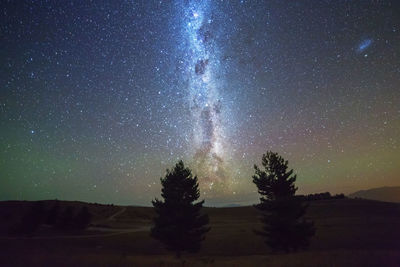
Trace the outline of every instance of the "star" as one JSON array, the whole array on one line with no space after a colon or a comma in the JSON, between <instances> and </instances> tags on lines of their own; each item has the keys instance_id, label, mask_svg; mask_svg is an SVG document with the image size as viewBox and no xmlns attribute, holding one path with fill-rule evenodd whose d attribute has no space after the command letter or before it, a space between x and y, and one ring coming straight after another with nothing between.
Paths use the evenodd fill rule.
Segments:
<instances>
[{"instance_id":1,"label":"star","mask_svg":"<svg viewBox=\"0 0 400 267\"><path fill-rule=\"evenodd\" d=\"M15 199L74 199L93 202L150 205L150 201L160 194L159 178L180 159L198 176L201 194L209 205L222 205L240 200L246 205L258 200L252 180L253 164L260 164L262 154L269 150L280 153L299 176L296 183L300 193L314 193L321 190L336 193L347 193L378 185L397 185L400 156L399 150L400 62L398 30L399 13L387 8L394 0L386 4L362 5L353 1L324 1L319 6L309 2L180 0L174 1L97 1L95 5L89 1L73 0L69 6L57 1L20 2L17 9L11 1L2 2L2 44L0 80L2 85L0 100L0 159L6 186L0 186L0 200ZM376 169L365 173L364 162L373 162Z\"/></svg>"}]
</instances>

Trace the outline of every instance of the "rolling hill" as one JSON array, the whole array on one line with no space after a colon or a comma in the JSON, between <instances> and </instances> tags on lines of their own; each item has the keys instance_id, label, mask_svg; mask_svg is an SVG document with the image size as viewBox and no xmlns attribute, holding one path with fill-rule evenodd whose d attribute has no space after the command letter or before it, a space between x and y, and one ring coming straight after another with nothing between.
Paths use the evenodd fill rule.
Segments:
<instances>
[{"instance_id":1,"label":"rolling hill","mask_svg":"<svg viewBox=\"0 0 400 267\"><path fill-rule=\"evenodd\" d=\"M349 195L350 198L360 198L374 200L389 202L393 202L400 203L400 186L396 186L398 187L386 187L374 188L366 190L361 190L356 192Z\"/></svg>"}]
</instances>

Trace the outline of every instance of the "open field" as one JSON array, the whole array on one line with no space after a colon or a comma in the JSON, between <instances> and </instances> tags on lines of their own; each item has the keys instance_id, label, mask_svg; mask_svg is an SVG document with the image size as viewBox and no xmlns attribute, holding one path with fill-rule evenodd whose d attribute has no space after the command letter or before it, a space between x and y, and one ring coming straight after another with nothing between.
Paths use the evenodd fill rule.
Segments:
<instances>
[{"instance_id":1,"label":"open field","mask_svg":"<svg viewBox=\"0 0 400 267\"><path fill-rule=\"evenodd\" d=\"M204 208L210 217L211 230L208 234L199 253L191 255L184 254L182 259L177 259L158 242L149 237L149 231L153 214L152 208L142 207L125 207L106 205L87 204L94 215L93 224L87 232L79 234L61 235L57 233L50 233L42 228L32 237L19 237L7 235L6 227L16 221L28 202L0 202L2 233L0 240L0 266L155 266L400 266L400 204L364 200L342 199L340 200L311 201L307 216L315 221L317 232L308 251L286 254L272 254L259 237L253 234L253 230L260 227L257 216L257 211L252 207L218 208ZM62 205L86 205L80 202L62 202ZM50 207L53 203L46 202Z\"/></svg>"}]
</instances>

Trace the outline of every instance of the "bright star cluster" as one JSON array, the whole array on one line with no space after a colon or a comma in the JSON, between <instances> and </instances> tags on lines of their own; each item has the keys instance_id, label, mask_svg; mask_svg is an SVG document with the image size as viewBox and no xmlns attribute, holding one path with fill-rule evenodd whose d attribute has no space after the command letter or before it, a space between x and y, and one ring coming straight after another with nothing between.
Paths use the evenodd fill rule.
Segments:
<instances>
[{"instance_id":1,"label":"bright star cluster","mask_svg":"<svg viewBox=\"0 0 400 267\"><path fill-rule=\"evenodd\" d=\"M0 139L0 200L17 199L62 199L109 203L148 205L160 192L159 178L181 158L198 176L203 197L209 205L246 204L257 201L257 194L251 180L253 164L260 164L262 154L269 150L281 153L298 175L297 185L301 194L328 191L332 193L347 193L371 187L399 185L400 161L400 19L399 4L395 1L254 1L225 0L120 1L1 1Z\"/></svg>"}]
</instances>

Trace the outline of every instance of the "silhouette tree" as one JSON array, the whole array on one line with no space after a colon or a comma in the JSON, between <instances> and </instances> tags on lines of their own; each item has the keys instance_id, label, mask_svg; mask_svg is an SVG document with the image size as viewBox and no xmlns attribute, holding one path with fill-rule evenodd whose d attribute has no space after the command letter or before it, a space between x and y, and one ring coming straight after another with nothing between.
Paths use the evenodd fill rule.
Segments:
<instances>
[{"instance_id":1,"label":"silhouette tree","mask_svg":"<svg viewBox=\"0 0 400 267\"><path fill-rule=\"evenodd\" d=\"M315 233L313 222L306 221L303 217L307 207L300 198L295 197L295 193L297 189L294 184L297 175L293 175L293 170L288 170L288 162L276 153L268 151L262 158L262 164L264 170L259 169L255 164L255 175L253 175L253 183L255 183L261 196L259 204L255 205L257 209L261 211L262 215L263 231L256 231L256 234L263 236L267 245L274 251L281 250L288 252L291 250L296 250L300 248L306 248L309 244L309 240Z\"/></svg>"},{"instance_id":2,"label":"silhouette tree","mask_svg":"<svg viewBox=\"0 0 400 267\"><path fill-rule=\"evenodd\" d=\"M165 201L155 199L152 203L155 209L156 215L154 219L154 226L151 230L151 235L166 245L166 248L176 252L176 256L180 257L182 251L194 252L198 251L205 237L205 233L211 229L207 225L209 221L207 214L200 214L204 201L193 203L199 198L200 194L197 177L192 175L191 170L185 167L183 162L179 161L171 172L168 168L167 173L165 177L160 179L162 186L162 191L161 195Z\"/></svg>"},{"instance_id":3,"label":"silhouette tree","mask_svg":"<svg viewBox=\"0 0 400 267\"><path fill-rule=\"evenodd\" d=\"M91 215L87 207L82 207L80 211L77 214L74 219L74 228L78 230L83 230L87 228L91 220Z\"/></svg>"}]
</instances>

